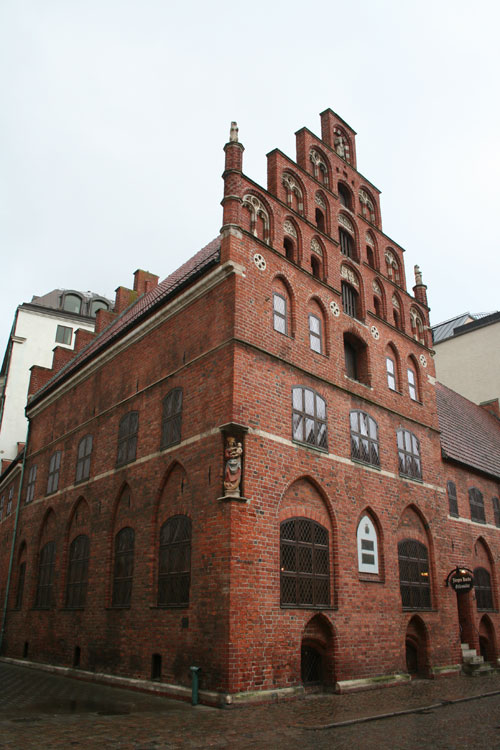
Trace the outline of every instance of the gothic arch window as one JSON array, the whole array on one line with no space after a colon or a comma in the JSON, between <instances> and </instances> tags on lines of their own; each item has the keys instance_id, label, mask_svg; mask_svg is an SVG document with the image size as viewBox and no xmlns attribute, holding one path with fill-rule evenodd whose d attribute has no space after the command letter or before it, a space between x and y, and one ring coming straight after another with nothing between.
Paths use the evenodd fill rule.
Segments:
<instances>
[{"instance_id":1,"label":"gothic arch window","mask_svg":"<svg viewBox=\"0 0 500 750\"><path fill-rule=\"evenodd\" d=\"M113 580L112 603L112 607L130 607L134 566L134 556L135 534L134 530L129 527L125 527L118 532L115 537L114 550L114 571Z\"/></svg>"},{"instance_id":2,"label":"gothic arch window","mask_svg":"<svg viewBox=\"0 0 500 750\"><path fill-rule=\"evenodd\" d=\"M367 348L366 344L362 339L349 332L343 334L344 352L344 357L346 372L347 376L354 380L365 384L369 384L369 374Z\"/></svg>"},{"instance_id":3,"label":"gothic arch window","mask_svg":"<svg viewBox=\"0 0 500 750\"><path fill-rule=\"evenodd\" d=\"M315 222L318 230L326 234L328 231L328 205L325 196L321 192L317 192L315 196Z\"/></svg>"},{"instance_id":4,"label":"gothic arch window","mask_svg":"<svg viewBox=\"0 0 500 750\"><path fill-rule=\"evenodd\" d=\"M297 263L299 255L299 234L294 222L289 219L286 219L283 224L283 230L284 234L283 241L283 248L287 259Z\"/></svg>"},{"instance_id":5,"label":"gothic arch window","mask_svg":"<svg viewBox=\"0 0 500 750\"><path fill-rule=\"evenodd\" d=\"M313 177L327 187L329 186L329 172L326 159L317 149L311 149L310 154L310 160L312 165Z\"/></svg>"},{"instance_id":6,"label":"gothic arch window","mask_svg":"<svg viewBox=\"0 0 500 750\"><path fill-rule=\"evenodd\" d=\"M158 606L173 607L180 607L189 605L191 558L191 521L186 515L177 515L167 520L160 529L158 588Z\"/></svg>"},{"instance_id":7,"label":"gothic arch window","mask_svg":"<svg viewBox=\"0 0 500 750\"><path fill-rule=\"evenodd\" d=\"M162 427L161 448L164 449L181 441L182 414L183 396L182 388L174 388L163 398L162 415Z\"/></svg>"},{"instance_id":8,"label":"gothic arch window","mask_svg":"<svg viewBox=\"0 0 500 750\"><path fill-rule=\"evenodd\" d=\"M373 224L377 223L376 222L376 214L375 203L371 195L365 189L361 188L359 191L359 198L362 216L368 221Z\"/></svg>"},{"instance_id":9,"label":"gothic arch window","mask_svg":"<svg viewBox=\"0 0 500 750\"><path fill-rule=\"evenodd\" d=\"M350 189L343 183L339 181L338 186L338 192L340 204L347 209L352 210L352 197Z\"/></svg>"},{"instance_id":10,"label":"gothic arch window","mask_svg":"<svg viewBox=\"0 0 500 750\"><path fill-rule=\"evenodd\" d=\"M294 441L314 446L324 450L328 450L327 435L326 401L317 393L311 389L296 385L292 390L292 436Z\"/></svg>"},{"instance_id":11,"label":"gothic arch window","mask_svg":"<svg viewBox=\"0 0 500 750\"><path fill-rule=\"evenodd\" d=\"M399 298L395 293L392 297L393 319L395 328L404 332L404 325L402 309L401 302Z\"/></svg>"},{"instance_id":12,"label":"gothic arch window","mask_svg":"<svg viewBox=\"0 0 500 750\"><path fill-rule=\"evenodd\" d=\"M246 194L243 198L242 205L250 212L250 230L253 235L270 245L270 215L263 202L253 194Z\"/></svg>"},{"instance_id":13,"label":"gothic arch window","mask_svg":"<svg viewBox=\"0 0 500 750\"><path fill-rule=\"evenodd\" d=\"M379 282L375 278L372 282L373 298L373 305L375 314L380 318L385 318L384 307L383 294L382 289Z\"/></svg>"},{"instance_id":14,"label":"gothic arch window","mask_svg":"<svg viewBox=\"0 0 500 750\"><path fill-rule=\"evenodd\" d=\"M91 456L93 444L93 438L90 434L85 436L79 441L77 453L76 473L75 482L78 483L89 479L90 475Z\"/></svg>"},{"instance_id":15,"label":"gothic arch window","mask_svg":"<svg viewBox=\"0 0 500 750\"><path fill-rule=\"evenodd\" d=\"M459 517L458 509L457 494L455 482L449 481L447 483L447 489L449 508L449 514L454 517Z\"/></svg>"},{"instance_id":16,"label":"gothic arch window","mask_svg":"<svg viewBox=\"0 0 500 750\"><path fill-rule=\"evenodd\" d=\"M358 564L358 572L363 573L379 574L378 539L375 525L369 515L365 514L361 519L358 525L357 534Z\"/></svg>"},{"instance_id":17,"label":"gothic arch window","mask_svg":"<svg viewBox=\"0 0 500 750\"><path fill-rule=\"evenodd\" d=\"M370 267L374 269L378 269L378 258L375 240L372 232L368 231L365 236L366 246L366 250L367 262Z\"/></svg>"},{"instance_id":18,"label":"gothic arch window","mask_svg":"<svg viewBox=\"0 0 500 750\"><path fill-rule=\"evenodd\" d=\"M425 337L424 324L422 316L416 308L412 307L410 310L410 319L412 335L414 339L423 344L425 344Z\"/></svg>"},{"instance_id":19,"label":"gothic arch window","mask_svg":"<svg viewBox=\"0 0 500 750\"><path fill-rule=\"evenodd\" d=\"M379 442L378 437L378 426L374 419L364 412L360 410L351 410L350 415L351 458L375 466L380 466Z\"/></svg>"},{"instance_id":20,"label":"gothic arch window","mask_svg":"<svg viewBox=\"0 0 500 750\"><path fill-rule=\"evenodd\" d=\"M66 608L81 608L85 607L88 582L88 570L90 547L89 537L85 535L80 535L74 538L69 549L69 558L66 589Z\"/></svg>"},{"instance_id":21,"label":"gothic arch window","mask_svg":"<svg viewBox=\"0 0 500 750\"><path fill-rule=\"evenodd\" d=\"M473 487L468 490L470 508L471 520L480 523L486 523L483 493L482 494L478 488Z\"/></svg>"},{"instance_id":22,"label":"gothic arch window","mask_svg":"<svg viewBox=\"0 0 500 750\"><path fill-rule=\"evenodd\" d=\"M314 277L324 280L325 276L325 266L324 251L322 245L317 238L313 237L311 241L311 270Z\"/></svg>"},{"instance_id":23,"label":"gothic arch window","mask_svg":"<svg viewBox=\"0 0 500 750\"><path fill-rule=\"evenodd\" d=\"M474 589L477 607L478 611L493 611L494 609L490 571L482 567L478 567L473 570L474 582Z\"/></svg>"},{"instance_id":24,"label":"gothic arch window","mask_svg":"<svg viewBox=\"0 0 500 750\"><path fill-rule=\"evenodd\" d=\"M26 575L26 565L27 551L26 544L24 541L20 548L18 559L18 569L16 593L15 604L15 609L22 609L24 590Z\"/></svg>"},{"instance_id":25,"label":"gothic arch window","mask_svg":"<svg viewBox=\"0 0 500 750\"><path fill-rule=\"evenodd\" d=\"M38 575L35 603L35 608L45 609L52 608L54 603L53 588L53 584L55 565L55 541L49 541L44 545L39 554Z\"/></svg>"},{"instance_id":26,"label":"gothic arch window","mask_svg":"<svg viewBox=\"0 0 500 750\"><path fill-rule=\"evenodd\" d=\"M407 370L408 390L410 397L413 401L419 402L420 400L419 385L417 369L415 364L411 357L409 358L407 364Z\"/></svg>"},{"instance_id":27,"label":"gothic arch window","mask_svg":"<svg viewBox=\"0 0 500 750\"><path fill-rule=\"evenodd\" d=\"M389 278L397 284L400 285L401 281L401 276L399 264L395 252L391 248L387 248L385 252L385 256L387 275Z\"/></svg>"},{"instance_id":28,"label":"gothic arch window","mask_svg":"<svg viewBox=\"0 0 500 750\"><path fill-rule=\"evenodd\" d=\"M400 381L399 372L399 359L397 351L390 343L386 350L386 369L387 381L389 389L397 392L400 390L399 385Z\"/></svg>"},{"instance_id":29,"label":"gothic arch window","mask_svg":"<svg viewBox=\"0 0 500 750\"><path fill-rule=\"evenodd\" d=\"M341 213L338 218L339 224L339 238L341 253L346 257L357 260L356 243L356 237L354 225L350 219L345 215Z\"/></svg>"},{"instance_id":30,"label":"gothic arch window","mask_svg":"<svg viewBox=\"0 0 500 750\"><path fill-rule=\"evenodd\" d=\"M398 462L399 470L399 474L405 477L422 480L422 471L420 451L420 444L417 437L411 432L405 429L398 429L397 434Z\"/></svg>"},{"instance_id":31,"label":"gothic arch window","mask_svg":"<svg viewBox=\"0 0 500 750\"><path fill-rule=\"evenodd\" d=\"M303 190L297 178L293 175L287 172L283 173L282 182L286 192L286 202L290 209L297 211L300 215L304 213Z\"/></svg>"},{"instance_id":32,"label":"gothic arch window","mask_svg":"<svg viewBox=\"0 0 500 750\"><path fill-rule=\"evenodd\" d=\"M292 319L292 308L290 292L288 287L282 278L276 277L273 283L273 292L272 301L273 329L278 332L284 335L293 336Z\"/></svg>"},{"instance_id":33,"label":"gothic arch window","mask_svg":"<svg viewBox=\"0 0 500 750\"><path fill-rule=\"evenodd\" d=\"M330 607L329 539L328 529L309 518L296 517L287 519L280 524L280 598L282 607L313 608Z\"/></svg>"},{"instance_id":34,"label":"gothic arch window","mask_svg":"<svg viewBox=\"0 0 500 750\"><path fill-rule=\"evenodd\" d=\"M430 573L427 547L422 543L414 539L406 539L398 542L398 551L400 586L403 610L431 609L431 596Z\"/></svg>"},{"instance_id":35,"label":"gothic arch window","mask_svg":"<svg viewBox=\"0 0 500 750\"><path fill-rule=\"evenodd\" d=\"M500 500L497 496L492 498L492 502L494 517L495 526L500 527Z\"/></svg>"},{"instance_id":36,"label":"gothic arch window","mask_svg":"<svg viewBox=\"0 0 500 750\"><path fill-rule=\"evenodd\" d=\"M119 467L131 462L135 461L137 448L137 437L139 421L139 416L137 411L131 411L122 417L119 424L118 434L117 457L116 465Z\"/></svg>"},{"instance_id":37,"label":"gothic arch window","mask_svg":"<svg viewBox=\"0 0 500 750\"><path fill-rule=\"evenodd\" d=\"M49 463L48 477L46 494L48 495L53 493L58 490L62 451L59 450L54 452L51 456Z\"/></svg>"}]
</instances>

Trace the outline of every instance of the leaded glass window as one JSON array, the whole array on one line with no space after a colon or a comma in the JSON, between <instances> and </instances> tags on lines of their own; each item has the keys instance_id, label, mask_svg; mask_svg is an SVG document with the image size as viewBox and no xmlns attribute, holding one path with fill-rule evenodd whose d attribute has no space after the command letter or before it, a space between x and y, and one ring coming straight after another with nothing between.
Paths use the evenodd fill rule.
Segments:
<instances>
[{"instance_id":1,"label":"leaded glass window","mask_svg":"<svg viewBox=\"0 0 500 750\"><path fill-rule=\"evenodd\" d=\"M49 467L47 489L47 494L50 494L56 492L58 488L61 462L61 451L57 451L50 457Z\"/></svg>"},{"instance_id":2,"label":"leaded glass window","mask_svg":"<svg viewBox=\"0 0 500 750\"><path fill-rule=\"evenodd\" d=\"M329 535L327 529L314 521L306 518L292 518L280 523L280 554L281 606L288 606L310 608L321 608L330 606L329 542Z\"/></svg>"},{"instance_id":3,"label":"leaded glass window","mask_svg":"<svg viewBox=\"0 0 500 750\"><path fill-rule=\"evenodd\" d=\"M112 606L117 607L130 607L134 565L134 554L135 534L132 528L126 527L116 534L115 539L114 573L113 585Z\"/></svg>"},{"instance_id":4,"label":"leaded glass window","mask_svg":"<svg viewBox=\"0 0 500 750\"><path fill-rule=\"evenodd\" d=\"M183 393L182 388L175 388L167 394L163 401L162 428L162 433L161 448L165 448L180 442L181 438L182 415Z\"/></svg>"},{"instance_id":5,"label":"leaded glass window","mask_svg":"<svg viewBox=\"0 0 500 750\"><path fill-rule=\"evenodd\" d=\"M191 521L187 516L179 515L167 520L160 529L159 564L158 589L158 606L185 606L189 604L191 558Z\"/></svg>"},{"instance_id":6,"label":"leaded glass window","mask_svg":"<svg viewBox=\"0 0 500 750\"><path fill-rule=\"evenodd\" d=\"M326 411L326 401L314 391L310 389L302 387L294 387L292 390L292 428L293 440L311 445L327 450L327 434Z\"/></svg>"},{"instance_id":7,"label":"leaded glass window","mask_svg":"<svg viewBox=\"0 0 500 750\"><path fill-rule=\"evenodd\" d=\"M415 435L408 430L400 429L397 433L398 461L399 465L399 473L404 476L416 479L422 479L422 471L420 453L420 447L419 442Z\"/></svg>"},{"instance_id":8,"label":"leaded glass window","mask_svg":"<svg viewBox=\"0 0 500 750\"><path fill-rule=\"evenodd\" d=\"M35 607L42 608L51 608L53 605L53 582L55 563L55 542L52 541L45 544L40 553L39 558L38 578L35 603Z\"/></svg>"},{"instance_id":9,"label":"leaded glass window","mask_svg":"<svg viewBox=\"0 0 500 750\"><path fill-rule=\"evenodd\" d=\"M374 419L362 411L350 411L351 451L351 457L355 459L371 465L380 466L380 462L377 424Z\"/></svg>"},{"instance_id":10,"label":"leaded glass window","mask_svg":"<svg viewBox=\"0 0 500 750\"><path fill-rule=\"evenodd\" d=\"M474 576L474 586L477 608L478 610L491 611L494 609L491 583L491 577L489 571L482 567L474 568L473 574Z\"/></svg>"},{"instance_id":11,"label":"leaded glass window","mask_svg":"<svg viewBox=\"0 0 500 750\"><path fill-rule=\"evenodd\" d=\"M430 575L427 549L424 544L414 539L406 539L398 543L398 550L400 585L403 609L431 609L431 602Z\"/></svg>"},{"instance_id":12,"label":"leaded glass window","mask_svg":"<svg viewBox=\"0 0 500 750\"><path fill-rule=\"evenodd\" d=\"M93 441L93 437L89 434L81 439L78 446L76 470L76 478L75 480L77 483L88 479L90 475L90 469Z\"/></svg>"},{"instance_id":13,"label":"leaded glass window","mask_svg":"<svg viewBox=\"0 0 500 750\"><path fill-rule=\"evenodd\" d=\"M493 496L492 501L494 516L494 521L496 526L500 528L500 501L498 497L494 497Z\"/></svg>"},{"instance_id":14,"label":"leaded glass window","mask_svg":"<svg viewBox=\"0 0 500 750\"><path fill-rule=\"evenodd\" d=\"M88 569L90 544L88 536L84 535L79 535L72 541L69 551L69 556L68 575L66 589L66 607L71 608L80 608L85 606L88 581Z\"/></svg>"},{"instance_id":15,"label":"leaded glass window","mask_svg":"<svg viewBox=\"0 0 500 750\"><path fill-rule=\"evenodd\" d=\"M121 466L136 460L138 421L138 411L133 411L126 414L120 421L118 435L117 466Z\"/></svg>"},{"instance_id":16,"label":"leaded glass window","mask_svg":"<svg viewBox=\"0 0 500 750\"><path fill-rule=\"evenodd\" d=\"M485 514L484 501L482 493L476 488L470 488L468 492L469 494L469 499L471 516L471 520L481 523L486 523Z\"/></svg>"}]
</instances>

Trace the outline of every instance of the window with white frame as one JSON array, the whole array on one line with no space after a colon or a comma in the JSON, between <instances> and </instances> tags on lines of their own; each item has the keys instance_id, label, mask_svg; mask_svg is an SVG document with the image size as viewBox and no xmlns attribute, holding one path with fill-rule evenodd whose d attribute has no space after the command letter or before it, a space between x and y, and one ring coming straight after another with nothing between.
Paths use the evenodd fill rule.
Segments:
<instances>
[{"instance_id":1,"label":"window with white frame","mask_svg":"<svg viewBox=\"0 0 500 750\"><path fill-rule=\"evenodd\" d=\"M318 353L322 353L322 343L321 322L320 318L310 312L309 317L309 328L310 348Z\"/></svg>"},{"instance_id":2,"label":"window with white frame","mask_svg":"<svg viewBox=\"0 0 500 750\"><path fill-rule=\"evenodd\" d=\"M386 367L388 387L392 390L396 391L397 389L396 374L395 363L393 359L389 357L386 357Z\"/></svg>"},{"instance_id":3,"label":"window with white frame","mask_svg":"<svg viewBox=\"0 0 500 750\"><path fill-rule=\"evenodd\" d=\"M368 515L364 515L358 524L357 534L358 562L358 568L359 572L377 574L379 573L378 552L378 544L377 535L374 523Z\"/></svg>"},{"instance_id":4,"label":"window with white frame","mask_svg":"<svg viewBox=\"0 0 500 750\"><path fill-rule=\"evenodd\" d=\"M407 372L409 392L411 399L418 402L418 395L416 379L416 375L414 369L408 366Z\"/></svg>"},{"instance_id":5,"label":"window with white frame","mask_svg":"<svg viewBox=\"0 0 500 750\"><path fill-rule=\"evenodd\" d=\"M273 294L273 324L274 330L286 335L287 333L287 305L285 297L275 292Z\"/></svg>"}]
</instances>

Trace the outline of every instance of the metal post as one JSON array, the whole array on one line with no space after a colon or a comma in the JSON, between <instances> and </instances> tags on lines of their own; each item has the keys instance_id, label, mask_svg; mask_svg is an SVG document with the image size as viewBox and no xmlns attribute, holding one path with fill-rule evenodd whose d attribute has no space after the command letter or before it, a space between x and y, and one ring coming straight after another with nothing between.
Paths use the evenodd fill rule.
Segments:
<instances>
[{"instance_id":1,"label":"metal post","mask_svg":"<svg viewBox=\"0 0 500 750\"><path fill-rule=\"evenodd\" d=\"M198 705L199 689L199 673L201 670L201 668L196 666L192 666L190 667L192 682L192 705L194 706Z\"/></svg>"}]
</instances>

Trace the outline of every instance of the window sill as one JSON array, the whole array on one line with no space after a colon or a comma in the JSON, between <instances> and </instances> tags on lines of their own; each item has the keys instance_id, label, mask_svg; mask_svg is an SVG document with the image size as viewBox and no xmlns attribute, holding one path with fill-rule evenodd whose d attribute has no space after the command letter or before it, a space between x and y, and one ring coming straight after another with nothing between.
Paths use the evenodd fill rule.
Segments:
<instances>
[{"instance_id":1,"label":"window sill","mask_svg":"<svg viewBox=\"0 0 500 750\"><path fill-rule=\"evenodd\" d=\"M310 449L310 450L324 454L328 454L328 448L322 448L318 446L303 442L295 440L291 440L295 445Z\"/></svg>"},{"instance_id":2,"label":"window sill","mask_svg":"<svg viewBox=\"0 0 500 750\"><path fill-rule=\"evenodd\" d=\"M337 609L331 605L309 605L287 604L280 604L280 609L289 610L297 610L328 611L332 611Z\"/></svg>"},{"instance_id":3,"label":"window sill","mask_svg":"<svg viewBox=\"0 0 500 750\"><path fill-rule=\"evenodd\" d=\"M439 611L435 608L431 607L402 607L402 611L405 612L410 612L414 611L417 612L421 611L428 612L437 612Z\"/></svg>"},{"instance_id":4,"label":"window sill","mask_svg":"<svg viewBox=\"0 0 500 750\"><path fill-rule=\"evenodd\" d=\"M111 605L113 606L106 607L104 608L108 611L131 610L131 605Z\"/></svg>"},{"instance_id":5,"label":"window sill","mask_svg":"<svg viewBox=\"0 0 500 750\"><path fill-rule=\"evenodd\" d=\"M385 578L377 574L359 573L358 578L359 582L368 583L385 584Z\"/></svg>"},{"instance_id":6,"label":"window sill","mask_svg":"<svg viewBox=\"0 0 500 750\"><path fill-rule=\"evenodd\" d=\"M363 461L359 459L357 459L351 456L351 460L353 463L358 464L362 466L369 467L376 470L381 471L381 466L379 465L372 464L368 462Z\"/></svg>"},{"instance_id":7,"label":"window sill","mask_svg":"<svg viewBox=\"0 0 500 750\"><path fill-rule=\"evenodd\" d=\"M352 377L345 373L344 374L345 379L349 380L350 382L355 383L371 390L372 390L372 388L370 384L364 382Z\"/></svg>"},{"instance_id":8,"label":"window sill","mask_svg":"<svg viewBox=\"0 0 500 750\"><path fill-rule=\"evenodd\" d=\"M163 451L176 445L178 445L181 443L181 439L175 441L174 442L163 445L160 446L160 451Z\"/></svg>"},{"instance_id":9,"label":"window sill","mask_svg":"<svg viewBox=\"0 0 500 750\"><path fill-rule=\"evenodd\" d=\"M151 605L149 609L166 610L173 610L188 609L190 605L189 603L184 603L182 604L165 604Z\"/></svg>"},{"instance_id":10,"label":"window sill","mask_svg":"<svg viewBox=\"0 0 500 750\"><path fill-rule=\"evenodd\" d=\"M423 484L423 480L422 478L414 477L406 475L399 473L399 477L403 479L412 481L421 484Z\"/></svg>"},{"instance_id":11,"label":"window sill","mask_svg":"<svg viewBox=\"0 0 500 750\"><path fill-rule=\"evenodd\" d=\"M33 608L32 606L32 611L51 611L55 609L53 606L34 606Z\"/></svg>"},{"instance_id":12,"label":"window sill","mask_svg":"<svg viewBox=\"0 0 500 750\"><path fill-rule=\"evenodd\" d=\"M79 606L75 607L62 607L61 606L60 611L71 612L83 611L85 610L85 606Z\"/></svg>"},{"instance_id":13,"label":"window sill","mask_svg":"<svg viewBox=\"0 0 500 750\"><path fill-rule=\"evenodd\" d=\"M90 478L90 475L86 477L77 480L76 478L74 484L75 486L80 485L86 482L89 482Z\"/></svg>"}]
</instances>

